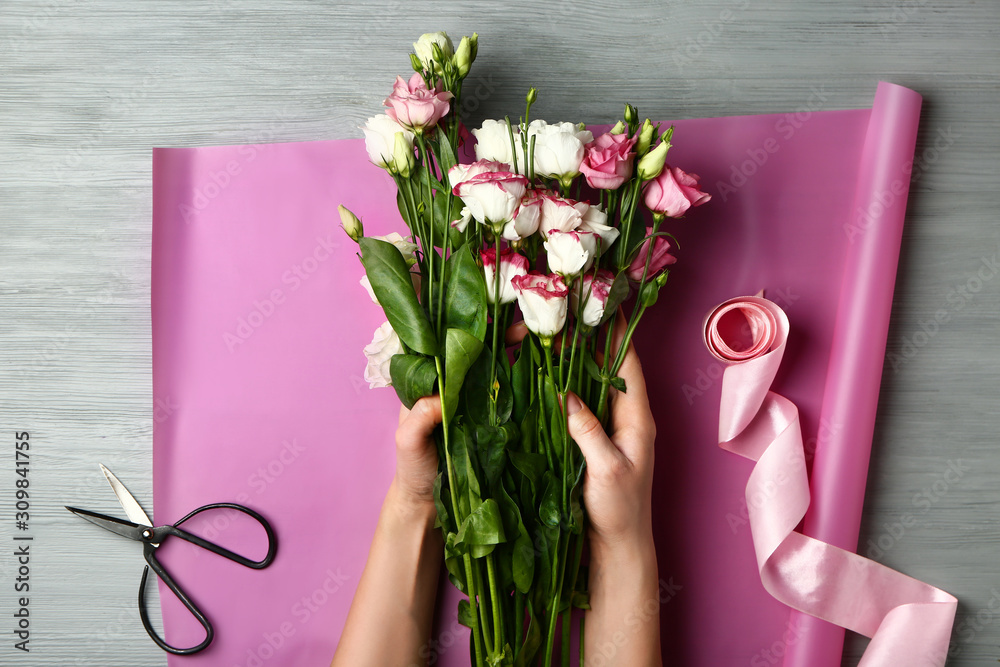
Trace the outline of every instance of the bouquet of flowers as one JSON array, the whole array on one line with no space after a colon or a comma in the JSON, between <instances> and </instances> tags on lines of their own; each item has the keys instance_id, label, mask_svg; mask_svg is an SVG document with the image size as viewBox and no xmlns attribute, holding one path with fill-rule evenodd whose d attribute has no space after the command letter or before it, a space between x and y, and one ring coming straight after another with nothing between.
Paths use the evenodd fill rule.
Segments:
<instances>
[{"instance_id":1,"label":"bouquet of flowers","mask_svg":"<svg viewBox=\"0 0 1000 667\"><path fill-rule=\"evenodd\" d=\"M581 124L530 119L537 92L530 88L521 119L489 120L473 131L476 162L460 163L459 156L470 136L456 115L463 83L477 54L478 36L464 37L456 49L446 33L423 34L410 57L414 72L408 80L398 76L383 113L370 119L364 128L369 159L395 179L399 212L410 233L366 238L360 219L341 205L344 230L359 244L365 285L388 318L365 351L369 360L365 375L372 387L392 385L406 407L435 392L440 398L444 420L436 436L440 465L434 495L450 581L468 597L459 604L458 619L470 629L474 665L551 665L558 643L563 663L568 665L572 609L588 607L584 558L586 514L581 497L585 461L568 433L564 398L572 391L606 423L610 391L628 391L617 374L638 323L666 282L677 242L667 223L710 198L698 189L698 177L666 164L673 127L664 130L626 105L623 119L597 138ZM612 350L611 319L629 303L622 345ZM506 342L517 306L528 332L510 348Z\"/></svg>"}]
</instances>

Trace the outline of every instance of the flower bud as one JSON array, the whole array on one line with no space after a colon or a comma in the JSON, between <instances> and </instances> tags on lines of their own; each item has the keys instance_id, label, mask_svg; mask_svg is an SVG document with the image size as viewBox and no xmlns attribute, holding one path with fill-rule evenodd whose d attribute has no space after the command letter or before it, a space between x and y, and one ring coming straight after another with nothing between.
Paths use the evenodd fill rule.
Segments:
<instances>
[{"instance_id":1,"label":"flower bud","mask_svg":"<svg viewBox=\"0 0 1000 667\"><path fill-rule=\"evenodd\" d=\"M456 50L453 60L458 75L463 78L469 73L473 60L471 39L468 37L463 37L459 45Z\"/></svg>"},{"instance_id":2,"label":"flower bud","mask_svg":"<svg viewBox=\"0 0 1000 667\"><path fill-rule=\"evenodd\" d=\"M532 87L529 91L526 96L526 101L528 105L533 104L537 99L538 92L536 88Z\"/></svg>"},{"instance_id":3,"label":"flower bud","mask_svg":"<svg viewBox=\"0 0 1000 667\"><path fill-rule=\"evenodd\" d=\"M348 235L353 241L358 242L360 238L364 236L364 232L362 222L357 216L343 205L339 205L338 210L341 220L341 226Z\"/></svg>"},{"instance_id":4,"label":"flower bud","mask_svg":"<svg viewBox=\"0 0 1000 667\"><path fill-rule=\"evenodd\" d=\"M663 169L665 163L667 152L670 146L669 142L660 142L657 146L646 154L639 162L637 169L637 174L642 181L646 181L651 180L659 176Z\"/></svg>"},{"instance_id":5,"label":"flower bud","mask_svg":"<svg viewBox=\"0 0 1000 667\"><path fill-rule=\"evenodd\" d=\"M640 132L638 141L636 147L637 154L641 156L647 152L654 138L655 131L655 127L649 119L646 119L643 123Z\"/></svg>"},{"instance_id":6,"label":"flower bud","mask_svg":"<svg viewBox=\"0 0 1000 667\"><path fill-rule=\"evenodd\" d=\"M474 32L470 39L471 47L471 61L475 62L478 52L478 33Z\"/></svg>"},{"instance_id":7,"label":"flower bud","mask_svg":"<svg viewBox=\"0 0 1000 667\"><path fill-rule=\"evenodd\" d=\"M644 307L648 308L654 305L658 298L659 286L655 280L645 283L641 288L639 298Z\"/></svg>"},{"instance_id":8,"label":"flower bud","mask_svg":"<svg viewBox=\"0 0 1000 667\"><path fill-rule=\"evenodd\" d=\"M415 165L415 158L412 145L403 133L401 132L395 134L395 141L393 151L393 166L395 171L401 176L405 178L409 177Z\"/></svg>"},{"instance_id":9,"label":"flower bud","mask_svg":"<svg viewBox=\"0 0 1000 667\"><path fill-rule=\"evenodd\" d=\"M625 133L626 129L627 129L625 125L622 121L618 121L611 129L609 133L613 135L617 135Z\"/></svg>"},{"instance_id":10,"label":"flower bud","mask_svg":"<svg viewBox=\"0 0 1000 667\"><path fill-rule=\"evenodd\" d=\"M624 115L625 122L630 125L637 122L637 109L630 104L626 104Z\"/></svg>"},{"instance_id":11,"label":"flower bud","mask_svg":"<svg viewBox=\"0 0 1000 667\"><path fill-rule=\"evenodd\" d=\"M409 54L411 66L415 72L423 72L423 65L420 60L414 53Z\"/></svg>"},{"instance_id":12,"label":"flower bud","mask_svg":"<svg viewBox=\"0 0 1000 667\"><path fill-rule=\"evenodd\" d=\"M413 46L415 54L426 70L440 73L442 69L441 63L443 59L450 59L454 52L453 45L446 32L424 33Z\"/></svg>"}]
</instances>

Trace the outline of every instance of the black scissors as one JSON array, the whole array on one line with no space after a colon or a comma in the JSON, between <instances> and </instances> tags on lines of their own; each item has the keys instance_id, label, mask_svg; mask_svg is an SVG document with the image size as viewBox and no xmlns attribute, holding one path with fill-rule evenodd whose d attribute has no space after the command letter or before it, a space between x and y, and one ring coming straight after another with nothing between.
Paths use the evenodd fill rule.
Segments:
<instances>
[{"instance_id":1,"label":"black scissors","mask_svg":"<svg viewBox=\"0 0 1000 667\"><path fill-rule=\"evenodd\" d=\"M112 472L102 464L101 469L111 485L120 503L131 521L127 521L82 509L66 507L71 512L105 529L143 544L143 555L148 564L144 569L139 587L138 603L141 620L148 634L161 649L176 655L187 655L196 653L204 649L212 642L214 635L213 627L205 616L164 568L155 556L158 546L172 535L250 568L259 569L267 567L275 557L277 546L275 533L264 517L249 508L233 503L217 503L205 505L192 511L174 524L155 527L137 501ZM260 561L254 561L179 528L180 525L202 512L215 509L235 510L248 515L261 524L267 534L268 548L266 556ZM156 632L150 622L145 602L145 590L148 573L150 568L177 597L198 621L207 633L205 639L194 647L179 648L168 645Z\"/></svg>"}]
</instances>

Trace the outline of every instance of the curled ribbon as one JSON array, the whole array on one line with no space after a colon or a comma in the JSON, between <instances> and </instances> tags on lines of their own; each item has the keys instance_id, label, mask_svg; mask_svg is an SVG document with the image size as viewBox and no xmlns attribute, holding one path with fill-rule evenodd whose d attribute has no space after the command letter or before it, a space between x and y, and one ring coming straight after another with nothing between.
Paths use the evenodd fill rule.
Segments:
<instances>
[{"instance_id":1,"label":"curled ribbon","mask_svg":"<svg viewBox=\"0 0 1000 667\"><path fill-rule=\"evenodd\" d=\"M723 376L719 426L719 446L756 462L747 482L746 496L753 542L762 583L771 595L788 606L871 638L860 667L941 666L945 661L958 601L952 595L863 557L794 531L809 507L810 493L798 411L793 402L769 390L782 358L789 329L788 317L776 304L758 296L733 298L717 307L706 318L704 332L709 351L727 366ZM741 330L742 336L734 336L734 327Z\"/></svg>"}]
</instances>

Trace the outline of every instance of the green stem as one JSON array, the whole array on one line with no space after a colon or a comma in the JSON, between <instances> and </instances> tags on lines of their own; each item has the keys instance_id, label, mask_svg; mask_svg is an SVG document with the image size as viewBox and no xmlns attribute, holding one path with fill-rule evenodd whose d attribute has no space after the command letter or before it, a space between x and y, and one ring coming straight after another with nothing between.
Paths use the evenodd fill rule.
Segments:
<instances>
[{"instance_id":1,"label":"green stem","mask_svg":"<svg viewBox=\"0 0 1000 667\"><path fill-rule=\"evenodd\" d=\"M446 468L449 486L452 492L450 495L452 507L452 512L457 530L463 518L459 513L459 508L455 492L457 488L455 478L453 462L450 454L449 439L449 433L450 421L444 405L445 387L446 380L444 375L441 357L435 357L436 368L438 373L443 420L442 424L444 439L444 448ZM466 575L470 604L472 608L472 621L473 625L471 629L474 639L475 651L477 663L481 663L483 648L476 615L477 607L476 589L472 569L471 559L466 553L463 557L463 563ZM449 527L445 527L446 532Z\"/></svg>"},{"instance_id":2,"label":"green stem","mask_svg":"<svg viewBox=\"0 0 1000 667\"><path fill-rule=\"evenodd\" d=\"M516 661L521 649L524 621L524 596L520 591L515 588L514 597L514 601L515 621L512 635L513 643L514 659Z\"/></svg>"},{"instance_id":3,"label":"green stem","mask_svg":"<svg viewBox=\"0 0 1000 667\"><path fill-rule=\"evenodd\" d=\"M501 326L499 315L501 307L500 300L501 269L500 262L500 242L499 237L495 237L495 251L493 321L493 328L491 358L490 409L490 423L498 427L497 420L496 400L498 395L496 370L497 360L498 332Z\"/></svg>"},{"instance_id":4,"label":"green stem","mask_svg":"<svg viewBox=\"0 0 1000 667\"><path fill-rule=\"evenodd\" d=\"M478 590L478 567L472 561L470 556L467 552L463 557L463 563L466 570L469 590L469 599L471 607L471 621L473 626L470 631L473 636L477 665L483 664L484 636L489 626L482 617L484 613L479 601Z\"/></svg>"},{"instance_id":5,"label":"green stem","mask_svg":"<svg viewBox=\"0 0 1000 667\"><path fill-rule=\"evenodd\" d=\"M493 644L494 653L499 654L501 649L501 645L503 634L501 626L501 621L500 598L497 589L493 553L486 556L489 585L493 616L493 625L494 629Z\"/></svg>"},{"instance_id":6,"label":"green stem","mask_svg":"<svg viewBox=\"0 0 1000 667\"><path fill-rule=\"evenodd\" d=\"M603 367L603 371L601 381L601 390L599 396L597 416L602 425L606 425L606 415L608 391L610 384L609 378L607 372L610 367L611 361L610 356L613 337L613 326L605 332L605 345Z\"/></svg>"},{"instance_id":7,"label":"green stem","mask_svg":"<svg viewBox=\"0 0 1000 667\"><path fill-rule=\"evenodd\" d=\"M483 641L487 648L487 653L491 652L489 648L493 643L490 618L488 617L490 608L485 604L484 599L486 595L486 588L483 583L479 558L473 564L473 570L476 581L477 590L480 591L479 609L481 616L481 621L480 625L483 635Z\"/></svg>"},{"instance_id":8,"label":"green stem","mask_svg":"<svg viewBox=\"0 0 1000 667\"><path fill-rule=\"evenodd\" d=\"M579 649L579 667L585 667L585 623L586 613L580 615Z\"/></svg>"},{"instance_id":9,"label":"green stem","mask_svg":"<svg viewBox=\"0 0 1000 667\"><path fill-rule=\"evenodd\" d=\"M562 540L561 532L557 540L557 552L553 564L553 579L554 589L551 596L552 604L550 615L544 666L551 667L552 654L554 645L556 620L559 615L558 611L561 603L561 596L565 571L565 561L568 554L569 538L567 534L560 559L558 547ZM561 559L563 568L558 567ZM558 572L558 583L556 576Z\"/></svg>"}]
</instances>

